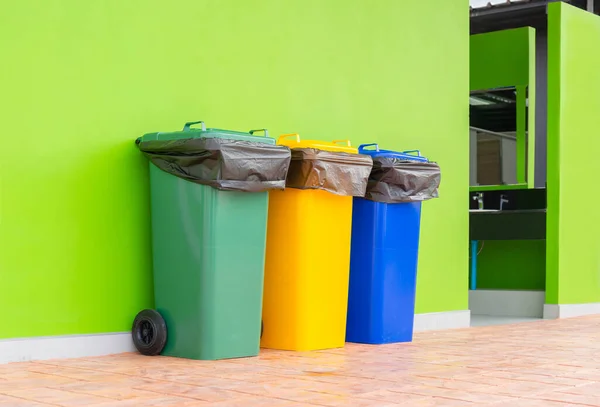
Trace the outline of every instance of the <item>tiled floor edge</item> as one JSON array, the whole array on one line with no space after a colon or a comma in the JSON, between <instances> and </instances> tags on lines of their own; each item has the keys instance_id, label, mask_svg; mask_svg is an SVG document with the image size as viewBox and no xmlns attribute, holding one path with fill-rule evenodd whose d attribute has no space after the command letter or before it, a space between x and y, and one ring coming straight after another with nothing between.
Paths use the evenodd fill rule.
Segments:
<instances>
[{"instance_id":1,"label":"tiled floor edge","mask_svg":"<svg viewBox=\"0 0 600 407\"><path fill-rule=\"evenodd\" d=\"M555 319L600 314L600 303L586 303L582 304L544 304L544 319Z\"/></svg>"},{"instance_id":2,"label":"tiled floor edge","mask_svg":"<svg viewBox=\"0 0 600 407\"><path fill-rule=\"evenodd\" d=\"M453 329L470 327L470 321L471 315L469 310L460 310L456 311L452 311L431 313L415 314L414 325L414 332L436 330Z\"/></svg>"},{"instance_id":3,"label":"tiled floor edge","mask_svg":"<svg viewBox=\"0 0 600 407\"><path fill-rule=\"evenodd\" d=\"M98 356L135 351L130 332L119 332L115 333L36 337L9 339L0 340L0 364L27 361Z\"/></svg>"}]
</instances>

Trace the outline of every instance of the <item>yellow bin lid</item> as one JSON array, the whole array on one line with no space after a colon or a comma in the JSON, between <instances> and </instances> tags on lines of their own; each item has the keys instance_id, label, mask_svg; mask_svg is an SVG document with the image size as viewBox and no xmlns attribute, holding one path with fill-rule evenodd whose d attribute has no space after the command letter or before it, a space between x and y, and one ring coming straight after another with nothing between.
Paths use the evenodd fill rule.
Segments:
<instances>
[{"instance_id":1,"label":"yellow bin lid","mask_svg":"<svg viewBox=\"0 0 600 407\"><path fill-rule=\"evenodd\" d=\"M342 152L352 154L358 154L358 149L351 146L350 140L334 140L330 142L318 140L301 140L300 135L296 133L282 135L277 139L277 144L286 146L290 148L311 148L328 151L337 152Z\"/></svg>"}]
</instances>

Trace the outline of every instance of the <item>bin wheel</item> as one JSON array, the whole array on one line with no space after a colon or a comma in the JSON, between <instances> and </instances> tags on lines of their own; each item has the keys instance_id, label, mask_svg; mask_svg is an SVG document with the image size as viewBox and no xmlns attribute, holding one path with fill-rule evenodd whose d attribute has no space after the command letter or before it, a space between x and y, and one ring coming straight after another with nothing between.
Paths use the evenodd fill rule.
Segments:
<instances>
[{"instance_id":1,"label":"bin wheel","mask_svg":"<svg viewBox=\"0 0 600 407\"><path fill-rule=\"evenodd\" d=\"M159 354L164 349L167 338L167 329L166 324L162 316L156 310L150 309L145 309L137 314L132 327L132 337L135 346L140 353L147 356L154 356Z\"/></svg>"},{"instance_id":2,"label":"bin wheel","mask_svg":"<svg viewBox=\"0 0 600 407\"><path fill-rule=\"evenodd\" d=\"M262 338L264 329L264 324L262 320L261 321L261 329L260 338Z\"/></svg>"}]
</instances>

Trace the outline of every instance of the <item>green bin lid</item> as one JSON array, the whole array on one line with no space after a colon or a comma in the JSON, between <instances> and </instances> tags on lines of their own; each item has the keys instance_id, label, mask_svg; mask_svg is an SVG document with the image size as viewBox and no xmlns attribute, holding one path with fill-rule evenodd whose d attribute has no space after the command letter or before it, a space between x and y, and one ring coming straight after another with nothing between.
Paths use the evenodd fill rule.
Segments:
<instances>
[{"instance_id":1,"label":"green bin lid","mask_svg":"<svg viewBox=\"0 0 600 407\"><path fill-rule=\"evenodd\" d=\"M272 144L275 145L275 139L269 137L267 129L257 129L247 132L243 132L213 128L206 128L204 121L186 122L182 131L145 133L142 137L138 138L138 142L142 142L156 140L161 140L161 141L182 139L197 138L220 138ZM265 136L258 136L253 133L263 132ZM200 128L191 127L200 124Z\"/></svg>"}]
</instances>

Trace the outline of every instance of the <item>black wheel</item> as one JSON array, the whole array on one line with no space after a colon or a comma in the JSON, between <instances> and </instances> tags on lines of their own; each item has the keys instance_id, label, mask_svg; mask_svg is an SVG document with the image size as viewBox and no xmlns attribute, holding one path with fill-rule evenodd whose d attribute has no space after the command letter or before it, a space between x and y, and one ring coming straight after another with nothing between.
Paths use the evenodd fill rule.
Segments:
<instances>
[{"instance_id":1,"label":"black wheel","mask_svg":"<svg viewBox=\"0 0 600 407\"><path fill-rule=\"evenodd\" d=\"M134 344L138 351L143 355L152 356L158 355L165 347L167 336L167 329L165 321L162 317L156 310L147 309L138 313L133 323L132 332L132 336Z\"/></svg>"},{"instance_id":2,"label":"black wheel","mask_svg":"<svg viewBox=\"0 0 600 407\"><path fill-rule=\"evenodd\" d=\"M262 338L264 329L264 324L262 320L261 321L261 329L260 338Z\"/></svg>"}]
</instances>

